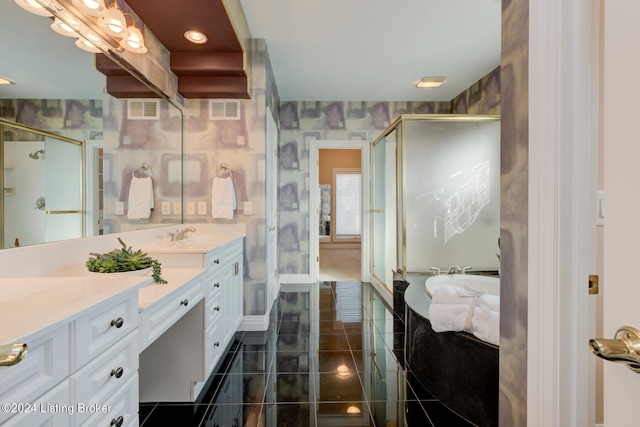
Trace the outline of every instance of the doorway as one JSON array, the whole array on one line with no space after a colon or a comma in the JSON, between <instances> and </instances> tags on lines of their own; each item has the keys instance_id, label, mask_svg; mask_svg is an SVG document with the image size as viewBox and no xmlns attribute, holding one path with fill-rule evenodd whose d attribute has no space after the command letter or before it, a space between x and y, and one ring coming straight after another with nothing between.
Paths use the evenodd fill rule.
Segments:
<instances>
[{"instance_id":1,"label":"doorway","mask_svg":"<svg viewBox=\"0 0 640 427\"><path fill-rule=\"evenodd\" d=\"M358 280L369 281L369 274L369 185L369 142L359 141L313 141L310 152L311 168L310 200L314 208L310 210L311 240L310 255L312 260L311 279L315 281Z\"/></svg>"}]
</instances>

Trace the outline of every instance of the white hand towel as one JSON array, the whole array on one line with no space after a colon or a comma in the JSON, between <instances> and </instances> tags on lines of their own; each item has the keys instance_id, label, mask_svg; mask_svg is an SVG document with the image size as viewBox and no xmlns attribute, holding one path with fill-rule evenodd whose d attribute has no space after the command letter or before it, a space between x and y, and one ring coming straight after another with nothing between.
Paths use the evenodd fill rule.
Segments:
<instances>
[{"instance_id":1,"label":"white hand towel","mask_svg":"<svg viewBox=\"0 0 640 427\"><path fill-rule=\"evenodd\" d=\"M234 211L236 208L236 198L234 185L231 177L223 178L214 177L212 184L212 218L232 219L234 215Z\"/></svg>"},{"instance_id":2,"label":"white hand towel","mask_svg":"<svg viewBox=\"0 0 640 427\"><path fill-rule=\"evenodd\" d=\"M439 287L434 292L429 311L429 318L432 328L435 332L454 331L465 331L473 334L480 339L499 346L500 333L499 328L500 321L499 304L499 296L487 295L486 293L477 291L471 288L463 289L448 285Z\"/></svg>"},{"instance_id":3,"label":"white hand towel","mask_svg":"<svg viewBox=\"0 0 640 427\"><path fill-rule=\"evenodd\" d=\"M145 219L150 217L151 209L154 209L153 187L151 178L149 177L140 178L132 176L129 192L128 208L127 217L130 219Z\"/></svg>"}]
</instances>

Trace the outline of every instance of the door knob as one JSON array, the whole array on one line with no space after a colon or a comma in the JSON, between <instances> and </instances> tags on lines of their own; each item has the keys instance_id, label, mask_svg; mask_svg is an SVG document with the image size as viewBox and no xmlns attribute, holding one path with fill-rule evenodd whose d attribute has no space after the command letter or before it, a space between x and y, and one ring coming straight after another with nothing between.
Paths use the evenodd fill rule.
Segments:
<instances>
[{"instance_id":1,"label":"door knob","mask_svg":"<svg viewBox=\"0 0 640 427\"><path fill-rule=\"evenodd\" d=\"M589 340L590 350L596 355L606 360L611 361L625 363L627 367L637 373L640 373L640 331L632 327L625 326L618 329L614 336L614 339L605 339L599 338Z\"/></svg>"}]
</instances>

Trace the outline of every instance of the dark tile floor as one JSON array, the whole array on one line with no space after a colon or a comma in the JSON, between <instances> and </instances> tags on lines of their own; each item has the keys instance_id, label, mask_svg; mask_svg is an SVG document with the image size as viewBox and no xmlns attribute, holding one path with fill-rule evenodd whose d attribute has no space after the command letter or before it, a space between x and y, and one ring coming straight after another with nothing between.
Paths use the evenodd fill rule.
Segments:
<instances>
[{"instance_id":1,"label":"dark tile floor","mask_svg":"<svg viewBox=\"0 0 640 427\"><path fill-rule=\"evenodd\" d=\"M141 427L170 426L252 427L359 426L365 427L414 426L468 427L473 425L452 413L412 380L411 372L406 372L398 362L394 348L393 310L388 307L370 284L357 281L322 282L311 285L285 285L271 313L271 326L267 332L239 332L219 367L217 374L211 376L205 397L197 404L169 403L141 403L140 408L140 423Z\"/></svg>"}]
</instances>

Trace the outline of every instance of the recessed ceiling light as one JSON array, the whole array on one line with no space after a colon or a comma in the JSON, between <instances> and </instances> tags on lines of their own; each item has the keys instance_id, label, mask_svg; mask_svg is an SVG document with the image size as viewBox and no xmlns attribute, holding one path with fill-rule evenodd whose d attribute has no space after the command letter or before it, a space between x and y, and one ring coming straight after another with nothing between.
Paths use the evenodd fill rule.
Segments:
<instances>
[{"instance_id":1,"label":"recessed ceiling light","mask_svg":"<svg viewBox=\"0 0 640 427\"><path fill-rule=\"evenodd\" d=\"M207 36L203 33L196 30L189 30L184 33L184 37L189 41L193 43L199 44L203 44L207 42L208 40Z\"/></svg>"},{"instance_id":2,"label":"recessed ceiling light","mask_svg":"<svg viewBox=\"0 0 640 427\"><path fill-rule=\"evenodd\" d=\"M0 76L0 85L6 85L13 84L15 83L5 78Z\"/></svg>"},{"instance_id":3,"label":"recessed ceiling light","mask_svg":"<svg viewBox=\"0 0 640 427\"><path fill-rule=\"evenodd\" d=\"M421 88L436 88L440 86L441 86L445 79L445 77L424 77L417 83L416 87Z\"/></svg>"}]
</instances>

